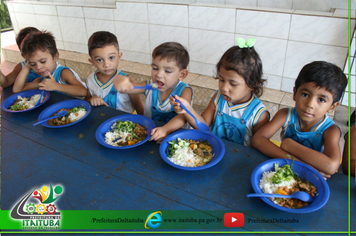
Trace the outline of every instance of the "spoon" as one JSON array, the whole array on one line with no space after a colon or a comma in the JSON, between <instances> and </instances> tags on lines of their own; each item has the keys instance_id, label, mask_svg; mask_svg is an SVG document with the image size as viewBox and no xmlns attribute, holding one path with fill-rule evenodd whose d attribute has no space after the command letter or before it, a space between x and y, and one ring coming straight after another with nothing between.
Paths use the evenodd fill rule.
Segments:
<instances>
[{"instance_id":1,"label":"spoon","mask_svg":"<svg viewBox=\"0 0 356 236\"><path fill-rule=\"evenodd\" d=\"M46 121L57 118L64 116L69 113L67 112L69 111L64 110L62 111L60 111L57 115L49 117L39 121L38 122L33 124L33 126L35 126Z\"/></svg>"},{"instance_id":2,"label":"spoon","mask_svg":"<svg viewBox=\"0 0 356 236\"><path fill-rule=\"evenodd\" d=\"M311 202L313 199L313 197L309 194L305 192L301 191L297 191L299 192L294 192L293 194L289 195L276 194L258 193L247 194L247 197L269 197L286 198L295 198L305 202Z\"/></svg>"},{"instance_id":3,"label":"spoon","mask_svg":"<svg viewBox=\"0 0 356 236\"><path fill-rule=\"evenodd\" d=\"M158 85L157 87L157 84L153 83L152 84L148 84L145 86L135 86L132 88L137 89L149 89L150 90L157 89Z\"/></svg>"},{"instance_id":4,"label":"spoon","mask_svg":"<svg viewBox=\"0 0 356 236\"><path fill-rule=\"evenodd\" d=\"M176 99L174 100L177 101L184 110L195 119L196 124L197 128L201 130L206 132L210 132L210 128L204 123L200 121L185 107L181 102ZM174 95L172 94L171 95L174 99Z\"/></svg>"},{"instance_id":5,"label":"spoon","mask_svg":"<svg viewBox=\"0 0 356 236\"><path fill-rule=\"evenodd\" d=\"M39 99L35 105L36 106L40 104L43 96L44 95L44 91L46 90L42 90L41 94Z\"/></svg>"}]
</instances>

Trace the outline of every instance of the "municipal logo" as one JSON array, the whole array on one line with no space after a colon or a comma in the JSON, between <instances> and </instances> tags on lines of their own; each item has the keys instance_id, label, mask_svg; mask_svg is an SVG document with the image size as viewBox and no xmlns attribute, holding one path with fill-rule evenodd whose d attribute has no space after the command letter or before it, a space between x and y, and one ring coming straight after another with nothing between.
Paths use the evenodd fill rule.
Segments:
<instances>
[{"instance_id":1,"label":"municipal logo","mask_svg":"<svg viewBox=\"0 0 356 236\"><path fill-rule=\"evenodd\" d=\"M53 188L51 184L49 186L45 185L38 189L35 189L26 194L14 207L11 212L11 218L22 221L23 229L32 230L47 230L60 229L60 221L61 217L55 202L63 192L63 187L60 185L58 185Z\"/></svg>"},{"instance_id":2,"label":"municipal logo","mask_svg":"<svg viewBox=\"0 0 356 236\"><path fill-rule=\"evenodd\" d=\"M153 228L157 228L161 225L162 219L162 213L159 211L155 211L157 212L150 213L147 218L144 226L146 229Z\"/></svg>"}]
</instances>

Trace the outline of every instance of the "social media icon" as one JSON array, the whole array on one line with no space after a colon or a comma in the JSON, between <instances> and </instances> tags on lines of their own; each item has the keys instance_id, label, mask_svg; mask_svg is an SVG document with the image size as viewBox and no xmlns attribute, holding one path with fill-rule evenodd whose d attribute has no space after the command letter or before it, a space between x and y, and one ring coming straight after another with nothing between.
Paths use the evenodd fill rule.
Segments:
<instances>
[{"instance_id":1,"label":"social media icon","mask_svg":"<svg viewBox=\"0 0 356 236\"><path fill-rule=\"evenodd\" d=\"M225 213L224 216L224 226L227 227L243 227L244 225L244 214L242 213Z\"/></svg>"}]
</instances>

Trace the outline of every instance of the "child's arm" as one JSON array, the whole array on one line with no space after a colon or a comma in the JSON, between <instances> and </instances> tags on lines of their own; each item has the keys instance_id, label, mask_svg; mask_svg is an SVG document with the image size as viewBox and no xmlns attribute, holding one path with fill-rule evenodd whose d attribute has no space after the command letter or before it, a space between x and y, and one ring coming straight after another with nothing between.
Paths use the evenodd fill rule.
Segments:
<instances>
[{"instance_id":1,"label":"child's arm","mask_svg":"<svg viewBox=\"0 0 356 236\"><path fill-rule=\"evenodd\" d=\"M253 128L252 131L254 135L261 127L262 127L269 122L269 112L267 111L265 111L261 116L258 122Z\"/></svg>"},{"instance_id":2,"label":"child's arm","mask_svg":"<svg viewBox=\"0 0 356 236\"><path fill-rule=\"evenodd\" d=\"M39 84L41 81L41 77L38 78L33 81L34 82L27 83L27 78L31 70L29 63L26 63L24 67L23 67L15 80L13 88L13 92L16 93L26 90L37 89L39 88Z\"/></svg>"},{"instance_id":3,"label":"child's arm","mask_svg":"<svg viewBox=\"0 0 356 236\"><path fill-rule=\"evenodd\" d=\"M186 122L185 116L183 114L179 114L174 117L166 124L164 126L153 129L151 133L152 137L151 137L150 141L153 140L157 141L157 143L159 143L169 134L177 130L183 126ZM191 89L185 89L182 93L182 98L187 99L185 100L191 101L192 97L192 93Z\"/></svg>"},{"instance_id":4,"label":"child's arm","mask_svg":"<svg viewBox=\"0 0 356 236\"><path fill-rule=\"evenodd\" d=\"M339 146L340 135L340 131L336 125L333 125L325 131L323 135L324 143L324 153L319 152L311 149L300 144L289 138L282 141L281 148L286 151L298 158L303 162L328 175L332 175L338 170L340 163L341 158L341 154Z\"/></svg>"},{"instance_id":5,"label":"child's arm","mask_svg":"<svg viewBox=\"0 0 356 236\"><path fill-rule=\"evenodd\" d=\"M121 93L130 94L143 94L145 93L145 89L133 89L134 86L144 86L146 85L146 81L142 81L138 83L134 83L131 77L127 76L117 75L114 79L113 83L116 90Z\"/></svg>"},{"instance_id":6,"label":"child's arm","mask_svg":"<svg viewBox=\"0 0 356 236\"><path fill-rule=\"evenodd\" d=\"M186 120L190 125L196 129L197 129L195 122L195 119L191 116L183 109L181 107L179 103L175 101L175 99L179 100L198 120L208 125L209 126L212 124L215 110L214 99L215 95L212 97L208 105L208 106L202 114L202 115L198 114L192 107L188 101L183 98L176 95L175 98L170 98L171 100L171 104L173 105L174 109L177 114L184 114L184 116Z\"/></svg>"},{"instance_id":7,"label":"child's arm","mask_svg":"<svg viewBox=\"0 0 356 236\"><path fill-rule=\"evenodd\" d=\"M53 91L57 91L65 93L72 96L85 97L87 94L87 89L76 79L74 75L70 70L66 68L62 70L61 75L62 80L68 84L60 84L56 82L54 78L50 73L48 74L50 78L51 79L46 79L42 81L39 85L41 90Z\"/></svg>"},{"instance_id":8,"label":"child's arm","mask_svg":"<svg viewBox=\"0 0 356 236\"><path fill-rule=\"evenodd\" d=\"M137 114L144 115L144 107L140 97L139 94L129 94L131 101L132 104L137 113Z\"/></svg>"},{"instance_id":9,"label":"child's arm","mask_svg":"<svg viewBox=\"0 0 356 236\"><path fill-rule=\"evenodd\" d=\"M260 128L254 135L251 141L252 146L264 154L272 158L289 158L286 156L292 154L288 152L287 152L274 144L270 140L271 137L282 127L285 122L287 117L288 109L280 109L275 115L272 120L261 127Z\"/></svg>"},{"instance_id":10,"label":"child's arm","mask_svg":"<svg viewBox=\"0 0 356 236\"><path fill-rule=\"evenodd\" d=\"M343 173L347 175L348 173L348 156L350 156L350 174L351 176L355 176L356 154L355 145L356 125L355 125L350 129L350 133L346 135L345 139L345 143L343 152L343 156L342 165ZM348 144L349 146L348 139L350 136L350 155L348 155Z\"/></svg>"},{"instance_id":11,"label":"child's arm","mask_svg":"<svg viewBox=\"0 0 356 236\"><path fill-rule=\"evenodd\" d=\"M12 85L15 81L16 78L20 72L22 68L21 65L21 63L18 63L9 74L5 76L1 71L1 87L8 87Z\"/></svg>"}]
</instances>

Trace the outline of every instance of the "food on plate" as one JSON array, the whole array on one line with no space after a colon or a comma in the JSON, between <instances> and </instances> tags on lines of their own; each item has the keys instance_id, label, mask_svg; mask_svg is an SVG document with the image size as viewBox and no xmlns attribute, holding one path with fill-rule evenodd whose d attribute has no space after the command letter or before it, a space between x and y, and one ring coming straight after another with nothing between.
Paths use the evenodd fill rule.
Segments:
<instances>
[{"instance_id":1,"label":"food on plate","mask_svg":"<svg viewBox=\"0 0 356 236\"><path fill-rule=\"evenodd\" d=\"M170 144L168 147L168 159L177 165L188 167L197 167L205 165L210 162L214 155L212 152L212 146L206 140L202 141L202 140L198 141L187 139L183 139L177 138L177 141L173 140L168 142Z\"/></svg>"},{"instance_id":2,"label":"food on plate","mask_svg":"<svg viewBox=\"0 0 356 236\"><path fill-rule=\"evenodd\" d=\"M290 165L286 165L279 167L278 163L275 163L275 171L271 171L263 172L260 182L259 186L264 193L273 193L285 195L290 195L295 192L299 191L303 191L308 193L313 197L317 195L316 188L313 184L308 181L302 181L298 176L293 170L293 160L291 168ZM301 208L307 206L309 203L293 198L270 198L271 201L278 205L288 208Z\"/></svg>"},{"instance_id":3,"label":"food on plate","mask_svg":"<svg viewBox=\"0 0 356 236\"><path fill-rule=\"evenodd\" d=\"M85 108L81 107L75 107L71 109L62 109L55 113L54 116L58 114L61 111L68 111L68 114L62 117L55 118L47 121L48 124L54 126L59 126L69 124L74 122L82 118L86 115L87 112Z\"/></svg>"},{"instance_id":4,"label":"food on plate","mask_svg":"<svg viewBox=\"0 0 356 236\"><path fill-rule=\"evenodd\" d=\"M118 120L111 126L111 130L105 133L105 142L113 146L126 146L133 145L140 142L146 138L147 134L146 128L145 127L133 122L128 120L124 121Z\"/></svg>"},{"instance_id":5,"label":"food on plate","mask_svg":"<svg viewBox=\"0 0 356 236\"><path fill-rule=\"evenodd\" d=\"M37 103L41 96L41 94L36 94L32 96L31 97L31 98L24 97L18 96L14 103L9 108L9 110L14 111L20 111L29 109L35 107L36 103ZM42 99L43 101L43 96Z\"/></svg>"}]
</instances>

